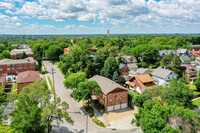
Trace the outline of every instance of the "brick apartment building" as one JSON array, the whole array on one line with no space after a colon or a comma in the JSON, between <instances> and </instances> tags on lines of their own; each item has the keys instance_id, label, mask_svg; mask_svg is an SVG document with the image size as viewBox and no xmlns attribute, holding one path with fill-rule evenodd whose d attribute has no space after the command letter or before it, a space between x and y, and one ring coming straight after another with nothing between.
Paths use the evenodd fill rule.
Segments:
<instances>
[{"instance_id":1,"label":"brick apartment building","mask_svg":"<svg viewBox=\"0 0 200 133\"><path fill-rule=\"evenodd\" d=\"M24 51L28 57L33 57L34 55L34 53L30 50L32 49L15 49L11 51L10 54L11 54L13 59L20 59L22 54L23 54Z\"/></svg>"},{"instance_id":2,"label":"brick apartment building","mask_svg":"<svg viewBox=\"0 0 200 133\"><path fill-rule=\"evenodd\" d=\"M0 74L0 86L4 86L5 88L6 84L6 74Z\"/></svg>"},{"instance_id":3,"label":"brick apartment building","mask_svg":"<svg viewBox=\"0 0 200 133\"><path fill-rule=\"evenodd\" d=\"M16 75L20 72L26 71L29 70L36 70L36 61L31 57L29 57L25 59L14 60L10 59L6 59L0 60L0 74Z\"/></svg>"},{"instance_id":4,"label":"brick apartment building","mask_svg":"<svg viewBox=\"0 0 200 133\"><path fill-rule=\"evenodd\" d=\"M127 108L128 100L128 93L127 95L128 90L122 86L111 80L107 78L102 76L97 75L89 79L89 81L93 81L93 80L97 82L100 87L102 92L97 96L97 98L99 101L99 103L103 104L107 112L108 111L118 110L120 109Z\"/></svg>"},{"instance_id":5,"label":"brick apartment building","mask_svg":"<svg viewBox=\"0 0 200 133\"><path fill-rule=\"evenodd\" d=\"M27 86L36 81L37 81L41 80L40 75L38 71L23 71L25 72L20 72L18 75L16 83L18 84L18 94L23 90L21 89Z\"/></svg>"}]
</instances>

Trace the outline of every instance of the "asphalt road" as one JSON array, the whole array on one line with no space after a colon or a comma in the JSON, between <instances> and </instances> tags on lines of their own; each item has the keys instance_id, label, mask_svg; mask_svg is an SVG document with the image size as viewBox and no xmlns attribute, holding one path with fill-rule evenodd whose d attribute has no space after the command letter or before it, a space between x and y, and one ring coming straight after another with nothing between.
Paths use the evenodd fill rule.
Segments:
<instances>
[{"instance_id":1,"label":"asphalt road","mask_svg":"<svg viewBox=\"0 0 200 133\"><path fill-rule=\"evenodd\" d=\"M65 88L63 84L64 78L63 74L60 72L59 68L48 61L44 61L43 63L45 64L47 71L51 71L52 67L55 71L54 75L55 91L58 97L60 97L62 101L66 101L69 105L69 109L68 111L71 117L74 121L74 124L72 125L65 121L58 126L53 125L53 133L85 133L86 131L86 116L82 110L81 105L70 96L72 92L72 90L68 89ZM88 133L131 133L139 133L143 132L139 129L135 131L131 131L127 130L126 131L118 130L112 130L104 128L102 128L96 125L89 119L88 120ZM49 75L52 81L52 76L49 72L48 77ZM80 112L82 113L79 113Z\"/></svg>"}]
</instances>

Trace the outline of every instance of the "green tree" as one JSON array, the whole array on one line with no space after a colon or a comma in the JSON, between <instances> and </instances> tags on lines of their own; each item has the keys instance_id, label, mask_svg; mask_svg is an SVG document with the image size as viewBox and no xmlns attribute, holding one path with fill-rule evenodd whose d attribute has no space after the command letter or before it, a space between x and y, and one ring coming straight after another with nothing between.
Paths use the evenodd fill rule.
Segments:
<instances>
[{"instance_id":1,"label":"green tree","mask_svg":"<svg viewBox=\"0 0 200 133\"><path fill-rule=\"evenodd\" d=\"M73 95L74 99L78 101L83 100L88 100L88 106L90 102L91 104L92 96L93 95L97 95L101 90L99 86L96 82L97 81L83 81L85 82L81 82L78 84L78 88L73 90Z\"/></svg>"},{"instance_id":2,"label":"green tree","mask_svg":"<svg viewBox=\"0 0 200 133\"><path fill-rule=\"evenodd\" d=\"M12 56L8 50L4 50L0 55L0 58L1 60L6 58L11 59L12 59Z\"/></svg>"},{"instance_id":3,"label":"green tree","mask_svg":"<svg viewBox=\"0 0 200 133\"><path fill-rule=\"evenodd\" d=\"M86 78L91 78L94 74L95 68L93 66L92 62L89 60L87 64L87 66L85 70L86 76Z\"/></svg>"},{"instance_id":4,"label":"green tree","mask_svg":"<svg viewBox=\"0 0 200 133\"><path fill-rule=\"evenodd\" d=\"M0 53L2 53L5 49L5 45L1 43L0 46Z\"/></svg>"},{"instance_id":5,"label":"green tree","mask_svg":"<svg viewBox=\"0 0 200 133\"><path fill-rule=\"evenodd\" d=\"M119 75L117 71L115 71L112 78L113 81L118 82Z\"/></svg>"},{"instance_id":6,"label":"green tree","mask_svg":"<svg viewBox=\"0 0 200 133\"><path fill-rule=\"evenodd\" d=\"M199 77L195 80L194 84L199 92L200 90L200 77Z\"/></svg>"},{"instance_id":7,"label":"green tree","mask_svg":"<svg viewBox=\"0 0 200 133\"><path fill-rule=\"evenodd\" d=\"M113 57L108 57L105 62L104 65L103 69L101 71L101 75L106 77L112 79L112 77L115 71L119 72L117 71L119 71L119 66L115 58Z\"/></svg>"},{"instance_id":8,"label":"green tree","mask_svg":"<svg viewBox=\"0 0 200 133\"><path fill-rule=\"evenodd\" d=\"M60 46L56 45L51 45L47 51L46 52L46 57L50 60L55 61L59 61L59 57L62 53L63 55L63 50Z\"/></svg>"},{"instance_id":9,"label":"green tree","mask_svg":"<svg viewBox=\"0 0 200 133\"><path fill-rule=\"evenodd\" d=\"M43 108L41 116L42 118L43 126L44 124L47 129L47 132L50 133L51 129L52 129L51 122L56 121L58 124L60 121L63 122L63 118L68 122L72 124L73 124L73 121L69 115L67 111L68 107L69 108L67 103L65 102L61 102L60 98L58 98L53 101L53 102L48 104Z\"/></svg>"},{"instance_id":10,"label":"green tree","mask_svg":"<svg viewBox=\"0 0 200 133\"><path fill-rule=\"evenodd\" d=\"M181 67L181 61L179 57L180 56L175 55L172 60L172 71L175 72L180 78L182 76Z\"/></svg>"},{"instance_id":11,"label":"green tree","mask_svg":"<svg viewBox=\"0 0 200 133\"><path fill-rule=\"evenodd\" d=\"M139 45L135 47L132 51L134 56L139 59L139 58L145 62L149 64L151 63L155 63L159 58L160 57L159 54L157 47L156 47L152 45Z\"/></svg>"},{"instance_id":12,"label":"green tree","mask_svg":"<svg viewBox=\"0 0 200 133\"><path fill-rule=\"evenodd\" d=\"M164 56L164 57L161 61L161 65L167 67L165 68L171 69L172 61L172 56L171 55L168 55Z\"/></svg>"},{"instance_id":13,"label":"green tree","mask_svg":"<svg viewBox=\"0 0 200 133\"><path fill-rule=\"evenodd\" d=\"M26 53L24 52L23 52L20 58L23 59L27 58L28 57Z\"/></svg>"},{"instance_id":14,"label":"green tree","mask_svg":"<svg viewBox=\"0 0 200 133\"><path fill-rule=\"evenodd\" d=\"M77 88L79 83L85 81L86 73L82 72L76 72L78 73L73 73L71 74L67 77L66 78L64 82L65 87L67 88L71 88L72 89Z\"/></svg>"},{"instance_id":15,"label":"green tree","mask_svg":"<svg viewBox=\"0 0 200 133\"><path fill-rule=\"evenodd\" d=\"M124 46L121 50L124 56L125 55L131 55L131 48L127 46Z\"/></svg>"},{"instance_id":16,"label":"green tree","mask_svg":"<svg viewBox=\"0 0 200 133\"><path fill-rule=\"evenodd\" d=\"M38 103L36 101L32 100L26 95L20 95L22 96L18 97L18 101L14 110L11 114L11 116L12 122L11 127L20 132L24 132L26 133L30 132L31 133L35 133L44 132L45 128L43 124L42 125L41 116L42 110L38 107Z\"/></svg>"}]
</instances>

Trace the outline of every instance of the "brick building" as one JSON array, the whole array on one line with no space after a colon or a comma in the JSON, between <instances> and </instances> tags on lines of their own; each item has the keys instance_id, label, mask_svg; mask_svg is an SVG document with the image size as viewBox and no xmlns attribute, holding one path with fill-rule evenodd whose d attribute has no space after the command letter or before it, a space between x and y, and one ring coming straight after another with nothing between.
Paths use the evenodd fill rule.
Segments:
<instances>
[{"instance_id":1,"label":"brick building","mask_svg":"<svg viewBox=\"0 0 200 133\"><path fill-rule=\"evenodd\" d=\"M0 60L0 74L16 75L20 72L26 71L29 70L36 70L36 61L31 57L29 57L25 59L14 60L10 59L6 59Z\"/></svg>"},{"instance_id":2,"label":"brick building","mask_svg":"<svg viewBox=\"0 0 200 133\"><path fill-rule=\"evenodd\" d=\"M6 74L0 74L0 86L4 86L5 88L6 84Z\"/></svg>"},{"instance_id":3,"label":"brick building","mask_svg":"<svg viewBox=\"0 0 200 133\"><path fill-rule=\"evenodd\" d=\"M30 50L32 49L15 49L11 51L10 54L11 54L13 59L20 59L22 54L23 54L24 51L28 57L33 57L34 55L34 53Z\"/></svg>"},{"instance_id":4,"label":"brick building","mask_svg":"<svg viewBox=\"0 0 200 133\"><path fill-rule=\"evenodd\" d=\"M97 75L89 79L89 81L93 81L93 80L97 82L100 87L102 92L97 96L97 98L101 104L103 104L107 112L108 111L118 110L120 109L127 108L128 100L127 94L128 90L122 86L111 80L107 78L102 76Z\"/></svg>"},{"instance_id":5,"label":"brick building","mask_svg":"<svg viewBox=\"0 0 200 133\"><path fill-rule=\"evenodd\" d=\"M41 79L40 76L39 72L37 71L23 71L25 72L20 72L17 79L16 83L18 84L18 94L22 91L22 87L23 89L26 85L27 86L36 81L39 81Z\"/></svg>"}]
</instances>

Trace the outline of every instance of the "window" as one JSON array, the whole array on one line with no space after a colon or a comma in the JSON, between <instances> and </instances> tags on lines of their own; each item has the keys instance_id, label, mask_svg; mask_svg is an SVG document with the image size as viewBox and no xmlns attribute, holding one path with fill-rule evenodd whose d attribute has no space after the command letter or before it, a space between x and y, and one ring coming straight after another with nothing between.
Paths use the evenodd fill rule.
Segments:
<instances>
[{"instance_id":1,"label":"window","mask_svg":"<svg viewBox=\"0 0 200 133\"><path fill-rule=\"evenodd\" d=\"M18 68L21 69L22 69L22 67Z\"/></svg>"},{"instance_id":2,"label":"window","mask_svg":"<svg viewBox=\"0 0 200 133\"><path fill-rule=\"evenodd\" d=\"M10 66L10 64L7 64L7 66Z\"/></svg>"},{"instance_id":3,"label":"window","mask_svg":"<svg viewBox=\"0 0 200 133\"><path fill-rule=\"evenodd\" d=\"M123 102L119 100L118 99L118 103L121 104Z\"/></svg>"},{"instance_id":4,"label":"window","mask_svg":"<svg viewBox=\"0 0 200 133\"><path fill-rule=\"evenodd\" d=\"M31 63L31 65L34 65L34 63Z\"/></svg>"},{"instance_id":5,"label":"window","mask_svg":"<svg viewBox=\"0 0 200 133\"><path fill-rule=\"evenodd\" d=\"M7 68L8 72L10 69L11 68Z\"/></svg>"},{"instance_id":6,"label":"window","mask_svg":"<svg viewBox=\"0 0 200 133\"><path fill-rule=\"evenodd\" d=\"M117 100L115 100L115 104L117 104Z\"/></svg>"},{"instance_id":7,"label":"window","mask_svg":"<svg viewBox=\"0 0 200 133\"><path fill-rule=\"evenodd\" d=\"M3 71L3 69L0 69L0 71Z\"/></svg>"},{"instance_id":8,"label":"window","mask_svg":"<svg viewBox=\"0 0 200 133\"><path fill-rule=\"evenodd\" d=\"M109 104L112 106L112 103Z\"/></svg>"},{"instance_id":9,"label":"window","mask_svg":"<svg viewBox=\"0 0 200 133\"><path fill-rule=\"evenodd\" d=\"M31 69L34 69L34 66L31 66Z\"/></svg>"},{"instance_id":10,"label":"window","mask_svg":"<svg viewBox=\"0 0 200 133\"><path fill-rule=\"evenodd\" d=\"M1 68L3 66L1 65L0 65Z\"/></svg>"},{"instance_id":11,"label":"window","mask_svg":"<svg viewBox=\"0 0 200 133\"><path fill-rule=\"evenodd\" d=\"M15 70L15 68L12 68L12 70Z\"/></svg>"},{"instance_id":12,"label":"window","mask_svg":"<svg viewBox=\"0 0 200 133\"><path fill-rule=\"evenodd\" d=\"M26 63L23 65L28 65Z\"/></svg>"},{"instance_id":13,"label":"window","mask_svg":"<svg viewBox=\"0 0 200 133\"><path fill-rule=\"evenodd\" d=\"M27 67L24 67L24 69L27 69Z\"/></svg>"},{"instance_id":14,"label":"window","mask_svg":"<svg viewBox=\"0 0 200 133\"><path fill-rule=\"evenodd\" d=\"M115 94L115 98L117 98L117 94Z\"/></svg>"},{"instance_id":15,"label":"window","mask_svg":"<svg viewBox=\"0 0 200 133\"><path fill-rule=\"evenodd\" d=\"M126 97L123 97L123 101L125 98Z\"/></svg>"},{"instance_id":16,"label":"window","mask_svg":"<svg viewBox=\"0 0 200 133\"><path fill-rule=\"evenodd\" d=\"M120 94L118 94L118 97L120 97Z\"/></svg>"},{"instance_id":17,"label":"window","mask_svg":"<svg viewBox=\"0 0 200 133\"><path fill-rule=\"evenodd\" d=\"M112 99L108 100L111 101L112 101Z\"/></svg>"}]
</instances>

